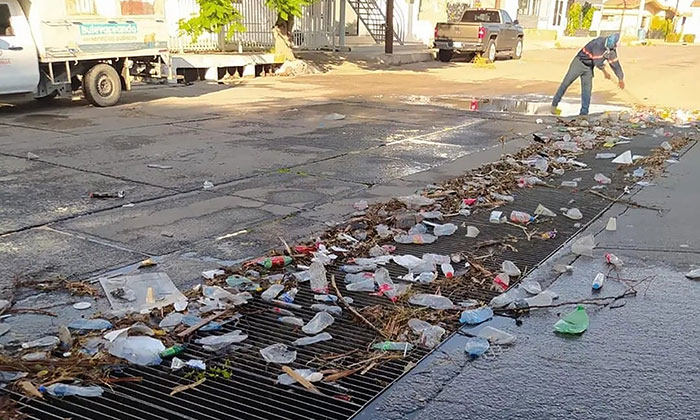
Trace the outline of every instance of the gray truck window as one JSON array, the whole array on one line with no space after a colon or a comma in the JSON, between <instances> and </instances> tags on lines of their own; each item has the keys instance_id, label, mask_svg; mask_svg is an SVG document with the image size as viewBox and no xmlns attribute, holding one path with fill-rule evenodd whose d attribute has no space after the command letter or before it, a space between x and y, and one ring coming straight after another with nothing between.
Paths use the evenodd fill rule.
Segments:
<instances>
[{"instance_id":1,"label":"gray truck window","mask_svg":"<svg viewBox=\"0 0 700 420\"><path fill-rule=\"evenodd\" d=\"M503 21L503 23L511 23L513 22L511 18L507 12L506 11L502 11Z\"/></svg>"},{"instance_id":2,"label":"gray truck window","mask_svg":"<svg viewBox=\"0 0 700 420\"><path fill-rule=\"evenodd\" d=\"M10 10L8 4L0 4L0 36L14 36L14 32L11 25L11 15Z\"/></svg>"},{"instance_id":3,"label":"gray truck window","mask_svg":"<svg viewBox=\"0 0 700 420\"><path fill-rule=\"evenodd\" d=\"M466 10L462 18L462 22L487 23L500 23L499 15L498 11L472 10Z\"/></svg>"}]
</instances>

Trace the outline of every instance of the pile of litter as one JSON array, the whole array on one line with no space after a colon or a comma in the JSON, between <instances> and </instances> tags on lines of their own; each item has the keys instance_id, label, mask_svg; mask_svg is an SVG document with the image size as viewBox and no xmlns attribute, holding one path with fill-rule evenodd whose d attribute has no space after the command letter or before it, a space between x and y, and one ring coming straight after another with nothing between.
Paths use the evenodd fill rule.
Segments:
<instances>
[{"instance_id":1,"label":"pile of litter","mask_svg":"<svg viewBox=\"0 0 700 420\"><path fill-rule=\"evenodd\" d=\"M246 306L254 299L276 315L279 323L304 334L300 339L284 340L256 350L259 358L280 370L278 386L298 385L317 393L321 384L333 384L350 375L363 374L387 362L408 356L415 348L432 349L461 325L479 325L501 311L521 311L550 306L557 295L533 281L520 281L526 268L507 260L499 261L499 269L492 273L473 252L496 247L507 247L519 240L550 240L557 236L558 231L535 232L530 227L562 216L573 224L584 217L585 208L547 208L545 202L532 209L515 210L508 213L498 209L505 205L517 205L519 192L532 188L578 188L581 177L589 177L598 192L610 184L613 174L583 172L587 165L577 159L584 151L602 147L616 151L641 129L655 127L667 118L680 119L685 115L643 110L636 114L609 114L596 121L561 121L548 133L539 133L535 144L440 185L430 185L415 194L376 204L356 202L354 217L311 241L291 247L285 243L285 252L252 260L235 269L202 272L203 283L183 293L177 289L164 272L143 272L99 280L113 311L93 319L62 320L60 328L37 340L6 347L0 356L0 383L32 397L79 395L90 397L101 396L106 386L120 379L111 376L114 367L124 363L140 366L169 366L173 372L182 372L191 382L171 392L186 392L219 371L212 371L212 362L234 357L249 338L244 324L237 324L247 313ZM463 232L452 221L457 215L468 219L476 214L487 214L491 223L512 225L524 233L524 239L510 238L475 245L474 250L442 255L426 252L420 257L400 252L401 247L432 244L459 234L477 241L481 230L465 223ZM344 358L319 354L315 365L291 369L301 348L317 348L334 339L333 330L339 318L351 319L376 334L376 341ZM662 127L656 130L669 140L646 157L633 156L630 151L597 155L621 163L618 170L629 172L629 179L646 179L658 173L691 139ZM514 344L516 336L487 325L467 341L465 351L474 358L496 346ZM581 307L554 324L557 332L579 334L588 328L588 317ZM498 295L490 301L458 300L446 291L467 288L479 283ZM592 256L596 240L588 235L575 241L570 248L574 254ZM304 317L296 297L300 290L313 294L312 317ZM190 345L212 354L211 360L180 358ZM353 296L372 297L378 304L355 308ZM616 268L622 267L620 259L609 253L605 259ZM401 267L403 274L392 278L388 266ZM601 289L605 277L595 277L591 288ZM569 173L576 175L556 185L552 181ZM0 301L0 313L10 309L11 303ZM560 274L572 270L568 265L555 267ZM149 259L141 265L145 269L158 265ZM608 230L615 230L615 221L608 222ZM688 277L700 277L694 270Z\"/></svg>"}]
</instances>

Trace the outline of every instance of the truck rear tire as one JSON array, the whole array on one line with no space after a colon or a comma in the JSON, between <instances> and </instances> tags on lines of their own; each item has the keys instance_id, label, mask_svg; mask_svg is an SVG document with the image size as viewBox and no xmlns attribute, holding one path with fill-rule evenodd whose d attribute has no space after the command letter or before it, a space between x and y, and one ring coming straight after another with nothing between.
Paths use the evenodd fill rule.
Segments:
<instances>
[{"instance_id":1,"label":"truck rear tire","mask_svg":"<svg viewBox=\"0 0 700 420\"><path fill-rule=\"evenodd\" d=\"M486 59L487 59L489 63L491 63L495 62L497 50L496 49L496 43L495 39L493 39L489 41L489 42L486 49Z\"/></svg>"},{"instance_id":2,"label":"truck rear tire","mask_svg":"<svg viewBox=\"0 0 700 420\"><path fill-rule=\"evenodd\" d=\"M96 65L88 70L85 74L82 82L84 94L89 103L98 107L107 107L112 106L118 103L120 99L122 91L122 87L121 80L118 73L112 66L103 63Z\"/></svg>"},{"instance_id":3,"label":"truck rear tire","mask_svg":"<svg viewBox=\"0 0 700 420\"><path fill-rule=\"evenodd\" d=\"M523 41L520 37L517 41L510 58L518 60L522 57L523 47Z\"/></svg>"},{"instance_id":4,"label":"truck rear tire","mask_svg":"<svg viewBox=\"0 0 700 420\"><path fill-rule=\"evenodd\" d=\"M438 53L438 57L441 62L448 62L452 59L453 55L453 51L451 50L444 49L440 49Z\"/></svg>"}]
</instances>

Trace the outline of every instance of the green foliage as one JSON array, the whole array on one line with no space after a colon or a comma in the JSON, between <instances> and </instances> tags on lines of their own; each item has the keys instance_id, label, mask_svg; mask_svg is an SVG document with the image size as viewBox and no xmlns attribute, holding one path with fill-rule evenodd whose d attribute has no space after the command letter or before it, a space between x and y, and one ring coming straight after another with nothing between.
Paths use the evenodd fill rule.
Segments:
<instances>
[{"instance_id":1,"label":"green foliage","mask_svg":"<svg viewBox=\"0 0 700 420\"><path fill-rule=\"evenodd\" d=\"M696 35L694 34L685 34L683 37L683 42L686 43L694 43L695 41Z\"/></svg>"},{"instance_id":2,"label":"green foliage","mask_svg":"<svg viewBox=\"0 0 700 420\"><path fill-rule=\"evenodd\" d=\"M665 38L666 42L676 43L680 41L681 37L681 34L679 33L668 33Z\"/></svg>"},{"instance_id":3,"label":"green foliage","mask_svg":"<svg viewBox=\"0 0 700 420\"><path fill-rule=\"evenodd\" d=\"M302 7L312 4L315 0L265 0L265 5L269 8L277 12L280 19L285 21L289 21L291 16L301 17Z\"/></svg>"},{"instance_id":4,"label":"green foliage","mask_svg":"<svg viewBox=\"0 0 700 420\"><path fill-rule=\"evenodd\" d=\"M179 22L179 28L181 32L190 35L194 43L205 32L216 34L220 33L227 25L230 25L225 34L226 39L231 39L236 32L244 32L245 28L242 23L243 17L239 10L234 7L232 0L197 0L200 10L199 15L186 20L182 18Z\"/></svg>"},{"instance_id":5,"label":"green foliage","mask_svg":"<svg viewBox=\"0 0 700 420\"><path fill-rule=\"evenodd\" d=\"M586 2L583 7L582 14L583 14L582 23L582 28L585 29L589 30L592 24L593 17L594 13L594 9L590 3Z\"/></svg>"},{"instance_id":6,"label":"green foliage","mask_svg":"<svg viewBox=\"0 0 700 420\"><path fill-rule=\"evenodd\" d=\"M569 8L567 12L567 25L565 30L565 34L569 36L573 36L575 34L576 30L581 29L582 17L582 7L580 3L573 3Z\"/></svg>"},{"instance_id":7,"label":"green foliage","mask_svg":"<svg viewBox=\"0 0 700 420\"><path fill-rule=\"evenodd\" d=\"M659 16L653 16L649 28L648 38L655 39L665 39L668 34L672 33L672 21Z\"/></svg>"}]
</instances>

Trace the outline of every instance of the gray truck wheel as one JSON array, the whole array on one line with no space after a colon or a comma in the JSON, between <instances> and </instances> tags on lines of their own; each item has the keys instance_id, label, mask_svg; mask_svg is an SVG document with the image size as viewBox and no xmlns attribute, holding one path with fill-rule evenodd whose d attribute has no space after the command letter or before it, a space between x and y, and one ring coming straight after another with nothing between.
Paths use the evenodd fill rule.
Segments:
<instances>
[{"instance_id":1,"label":"gray truck wheel","mask_svg":"<svg viewBox=\"0 0 700 420\"><path fill-rule=\"evenodd\" d=\"M438 53L438 57L441 62L449 62L452 58L453 54L453 50L440 49Z\"/></svg>"},{"instance_id":2,"label":"gray truck wheel","mask_svg":"<svg viewBox=\"0 0 700 420\"><path fill-rule=\"evenodd\" d=\"M121 80L116 70L111 66L107 64L97 64L86 72L83 81L83 89L86 99L93 105L99 107L107 107L115 105L119 100L121 96L122 90Z\"/></svg>"},{"instance_id":3,"label":"gray truck wheel","mask_svg":"<svg viewBox=\"0 0 700 420\"><path fill-rule=\"evenodd\" d=\"M496 43L494 39L490 40L486 50L486 57L488 61L492 63L495 62L496 56Z\"/></svg>"},{"instance_id":4,"label":"gray truck wheel","mask_svg":"<svg viewBox=\"0 0 700 420\"><path fill-rule=\"evenodd\" d=\"M522 57L523 47L523 42L522 38L518 39L518 40L511 56L512 59L519 59Z\"/></svg>"}]
</instances>

